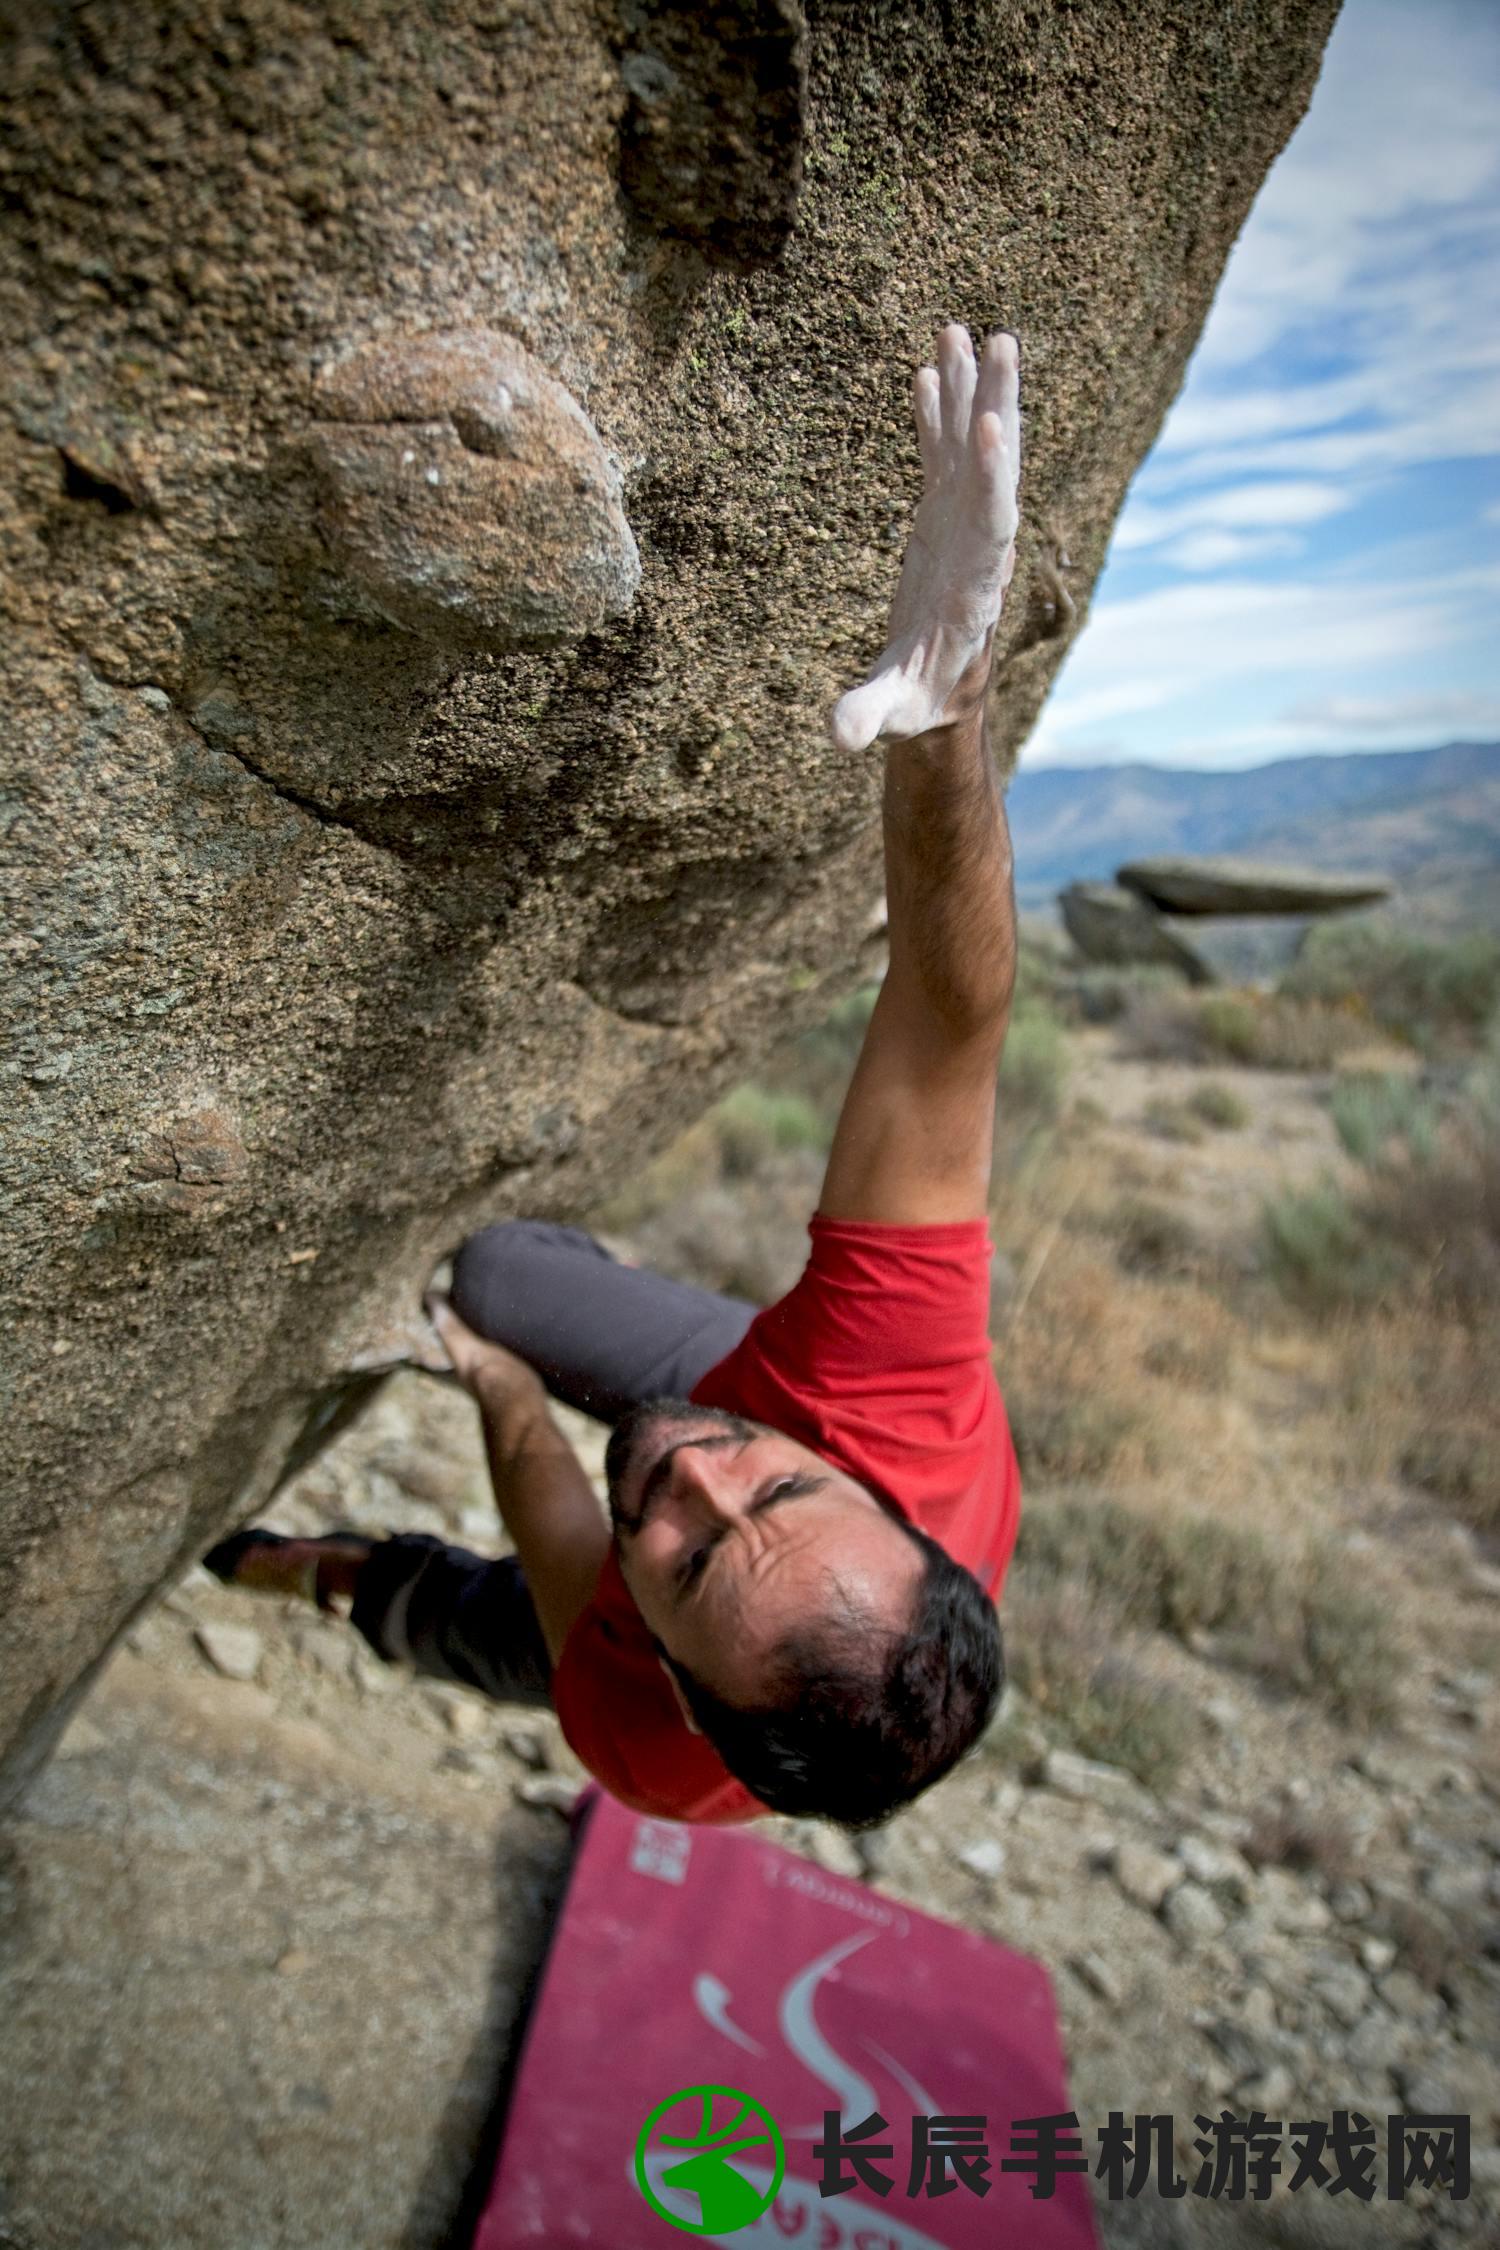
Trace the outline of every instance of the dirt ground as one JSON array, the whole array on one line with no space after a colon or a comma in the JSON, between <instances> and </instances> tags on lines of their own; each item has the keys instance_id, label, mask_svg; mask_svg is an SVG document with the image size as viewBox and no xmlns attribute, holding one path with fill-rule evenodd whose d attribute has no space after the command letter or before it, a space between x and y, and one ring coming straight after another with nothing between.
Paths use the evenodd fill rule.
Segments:
<instances>
[{"instance_id":1,"label":"dirt ground","mask_svg":"<svg viewBox=\"0 0 1500 2250\"><path fill-rule=\"evenodd\" d=\"M501 1709L384 1668L340 1621L228 1590L194 1570L119 1651L5 1834L0 1862L0 2240L47 2250L425 2250L454 2237L526 1986L567 1871L566 1806L581 1776L550 1715ZM1417 1493L1351 1472L1282 1499L1288 1524L1315 1506L1354 1583L1381 1591L1404 1662L1390 1721L1375 1727L1264 1683L1209 1634L1146 1637L1141 1661L1201 1723L1178 1772L1157 1788L1073 1752L1040 1710L1014 1694L991 1743L877 1837L856 1843L810 1824L775 1824L793 1849L1038 1955L1055 1977L1079 2117L1170 2111L1189 2173L1194 2116L1208 2108L1315 2118L1340 2107L1471 2116L1475 2189L1465 2204L1431 2191L1366 2206L1307 2192L1234 2207L1196 2199L1098 2205L1105 2245L1398 2246L1500 2242L1500 1702L1493 1677L1500 1571L1480 1537ZM1185 1208L1231 1278L1261 1196L1341 1163L1316 1079L1291 1073L1234 1073L1251 1116L1241 1129L1174 1144L1147 1117L1204 1078L1193 1065L1133 1063L1093 1030L1074 1042L1072 1100L1087 1123L1016 1244L996 1327L1002 1363L1071 1306L1099 1249L1068 1230L1099 1181L1132 1178ZM275 1507L281 1528L424 1529L500 1552L471 1406L452 1390L403 1374ZM1330 1415L1317 1335L1300 1352L1252 1323L1235 1329L1228 1375L1203 1408L1205 1489L1281 1493ZM1263 1843L1272 1815L1303 1842L1278 1865ZM1162 1316L1164 1280L1145 1276L1131 1318ZM568 1424L597 1475L604 1433L575 1418ZM1125 1449L1119 1484L1150 1482Z\"/></svg>"}]
</instances>

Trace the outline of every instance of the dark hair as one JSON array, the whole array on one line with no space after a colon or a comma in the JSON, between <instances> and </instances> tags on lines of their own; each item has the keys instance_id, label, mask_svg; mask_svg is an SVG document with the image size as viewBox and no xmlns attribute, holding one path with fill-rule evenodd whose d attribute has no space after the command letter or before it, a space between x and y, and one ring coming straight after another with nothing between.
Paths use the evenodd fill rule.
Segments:
<instances>
[{"instance_id":1,"label":"dark hair","mask_svg":"<svg viewBox=\"0 0 1500 2250\"><path fill-rule=\"evenodd\" d=\"M729 1704L669 1655L665 1656L697 1722L728 1768L763 1804L780 1813L823 1818L855 1830L877 1825L948 1772L979 1737L996 1710L1005 1674L996 1607L976 1578L926 1533L902 1524L923 1553L924 1566L907 1626L872 1647L869 1621L853 1616L820 1619L816 1627L788 1636L772 1657L770 1701L748 1709Z\"/></svg>"}]
</instances>

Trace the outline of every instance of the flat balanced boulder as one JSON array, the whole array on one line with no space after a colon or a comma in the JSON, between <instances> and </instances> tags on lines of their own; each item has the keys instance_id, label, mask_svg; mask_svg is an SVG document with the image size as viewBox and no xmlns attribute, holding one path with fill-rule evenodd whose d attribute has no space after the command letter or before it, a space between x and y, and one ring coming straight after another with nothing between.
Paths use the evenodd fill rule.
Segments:
<instances>
[{"instance_id":1,"label":"flat balanced boulder","mask_svg":"<svg viewBox=\"0 0 1500 2250\"><path fill-rule=\"evenodd\" d=\"M1392 885L1377 874L1331 874L1302 867L1260 863L1236 857L1154 857L1120 867L1116 881L1128 891L1163 911L1193 916L1290 915L1332 913L1387 899Z\"/></svg>"},{"instance_id":2,"label":"flat balanced boulder","mask_svg":"<svg viewBox=\"0 0 1500 2250\"><path fill-rule=\"evenodd\" d=\"M1119 967L1155 966L1175 970L1193 985L1215 982L1214 972L1191 945L1165 923L1132 892L1111 884L1075 883L1062 890L1059 900L1063 923L1078 952L1090 963Z\"/></svg>"}]
</instances>

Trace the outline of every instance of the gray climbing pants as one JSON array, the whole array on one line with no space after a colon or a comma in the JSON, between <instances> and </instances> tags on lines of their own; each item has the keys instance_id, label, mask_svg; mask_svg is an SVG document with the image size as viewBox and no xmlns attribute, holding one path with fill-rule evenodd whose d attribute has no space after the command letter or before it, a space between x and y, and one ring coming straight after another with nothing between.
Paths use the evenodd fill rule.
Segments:
<instances>
[{"instance_id":1,"label":"gray climbing pants","mask_svg":"<svg viewBox=\"0 0 1500 2250\"><path fill-rule=\"evenodd\" d=\"M552 1222L515 1220L486 1227L466 1240L454 1260L451 1300L468 1327L525 1358L557 1400L609 1424L647 1397L686 1397L704 1374L739 1343L758 1308L621 1262L586 1232ZM351 1620L379 1656L509 1703L547 1705L552 1665L518 1558L491 1560L424 1534L401 1534L377 1544L359 1576Z\"/></svg>"}]
</instances>

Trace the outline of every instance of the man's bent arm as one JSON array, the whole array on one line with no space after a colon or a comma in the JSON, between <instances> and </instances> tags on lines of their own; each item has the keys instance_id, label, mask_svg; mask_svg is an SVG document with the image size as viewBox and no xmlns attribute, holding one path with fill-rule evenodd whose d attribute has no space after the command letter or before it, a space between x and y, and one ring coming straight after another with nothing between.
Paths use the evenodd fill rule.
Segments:
<instances>
[{"instance_id":1,"label":"man's bent arm","mask_svg":"<svg viewBox=\"0 0 1500 2250\"><path fill-rule=\"evenodd\" d=\"M515 1354L469 1330L442 1295L431 1295L427 1309L457 1377L479 1406L489 1469L500 1515L517 1551L552 1663L557 1664L571 1628L591 1597L612 1539L604 1514L578 1458L551 1416L545 1389L532 1368Z\"/></svg>"},{"instance_id":2,"label":"man's bent arm","mask_svg":"<svg viewBox=\"0 0 1500 2250\"><path fill-rule=\"evenodd\" d=\"M480 1372L475 1389L482 1421L486 1454L499 1512L522 1565L552 1662L557 1664L570 1629L592 1596L611 1536L600 1504L571 1445L552 1419L541 1383L536 1380L533 1392L521 1392L510 1377L500 1390Z\"/></svg>"}]
</instances>

